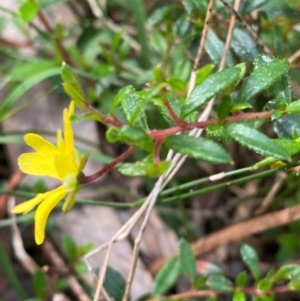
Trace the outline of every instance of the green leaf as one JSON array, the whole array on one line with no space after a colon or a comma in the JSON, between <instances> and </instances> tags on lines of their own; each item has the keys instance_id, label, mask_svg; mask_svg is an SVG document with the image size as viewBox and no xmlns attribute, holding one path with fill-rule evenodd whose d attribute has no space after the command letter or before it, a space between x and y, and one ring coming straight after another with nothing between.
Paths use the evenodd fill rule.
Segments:
<instances>
[{"instance_id":1,"label":"green leaf","mask_svg":"<svg viewBox=\"0 0 300 301\"><path fill-rule=\"evenodd\" d=\"M240 291L235 291L233 295L233 301L246 301L246 296L244 292Z\"/></svg>"},{"instance_id":2,"label":"green leaf","mask_svg":"<svg viewBox=\"0 0 300 301\"><path fill-rule=\"evenodd\" d=\"M88 272L89 270L86 264L82 262L76 262L75 267L76 272L80 274L84 274Z\"/></svg>"},{"instance_id":3,"label":"green leaf","mask_svg":"<svg viewBox=\"0 0 300 301\"><path fill-rule=\"evenodd\" d=\"M149 152L153 151L154 147L154 143L152 140L143 129L135 127L123 126L121 130L121 134L124 141L125 142L134 146L142 149Z\"/></svg>"},{"instance_id":4,"label":"green leaf","mask_svg":"<svg viewBox=\"0 0 300 301\"><path fill-rule=\"evenodd\" d=\"M275 132L276 132L279 137L286 138L290 138L294 139L300 137L300 121L299 114L290 114L286 116L282 116L281 118L277 119L273 122Z\"/></svg>"},{"instance_id":5,"label":"green leaf","mask_svg":"<svg viewBox=\"0 0 300 301\"><path fill-rule=\"evenodd\" d=\"M125 175L130 176L143 176L156 177L162 175L169 167L171 162L167 161L160 162L156 165L153 161L153 155L149 155L144 159L140 161L138 161L134 163L124 163L120 164L120 167L118 167L119 172Z\"/></svg>"},{"instance_id":6,"label":"green leaf","mask_svg":"<svg viewBox=\"0 0 300 301\"><path fill-rule=\"evenodd\" d=\"M178 118L180 118L181 113L183 104L182 103L179 98L175 97L174 95L170 95L167 99L171 108ZM164 102L156 102L156 105L158 105L159 110L162 115L166 120L167 121L175 123L174 122L172 118L171 118L169 113L166 107Z\"/></svg>"},{"instance_id":7,"label":"green leaf","mask_svg":"<svg viewBox=\"0 0 300 301\"><path fill-rule=\"evenodd\" d=\"M195 111L199 109L199 107L207 102L212 98L218 94L222 92L235 86L240 80L243 76L245 71L245 64L241 64L234 67L212 74L199 85L195 87L195 88L187 98L183 106L182 117L185 117Z\"/></svg>"},{"instance_id":8,"label":"green leaf","mask_svg":"<svg viewBox=\"0 0 300 301\"><path fill-rule=\"evenodd\" d=\"M36 4L34 0L28 0L22 4L19 8L19 14L22 20L26 22L30 22L34 19L37 14L39 10L39 8L37 4Z\"/></svg>"},{"instance_id":9,"label":"green leaf","mask_svg":"<svg viewBox=\"0 0 300 301\"><path fill-rule=\"evenodd\" d=\"M284 109L286 105L290 103L292 99L291 93L290 80L288 75L285 75L267 89L275 98L277 106L277 108L282 109Z\"/></svg>"},{"instance_id":10,"label":"green leaf","mask_svg":"<svg viewBox=\"0 0 300 301\"><path fill-rule=\"evenodd\" d=\"M178 92L185 92L186 88L186 86L184 82L179 78L173 77L171 77L167 79L167 81L171 87L173 91Z\"/></svg>"},{"instance_id":11,"label":"green leaf","mask_svg":"<svg viewBox=\"0 0 300 301\"><path fill-rule=\"evenodd\" d=\"M258 289L262 291L270 290L272 287L272 282L270 280L266 279L260 279L262 280L258 281L257 286Z\"/></svg>"},{"instance_id":12,"label":"green leaf","mask_svg":"<svg viewBox=\"0 0 300 301\"><path fill-rule=\"evenodd\" d=\"M114 111L116 107L121 106L122 110L124 113L130 125L133 126L137 123L137 125L144 127L142 128L147 128L146 116L144 112L144 108L146 104L146 99L140 96L135 90L132 86L126 86L120 90L114 99L110 112L111 115L114 115Z\"/></svg>"},{"instance_id":13,"label":"green leaf","mask_svg":"<svg viewBox=\"0 0 300 301\"><path fill-rule=\"evenodd\" d=\"M259 131L248 126L240 123L231 123L226 128L227 133L232 137L232 139L239 143L260 154L266 156L272 156L276 158L289 161L290 157L289 153L283 148L279 147L279 146L276 142L260 132Z\"/></svg>"},{"instance_id":14,"label":"green leaf","mask_svg":"<svg viewBox=\"0 0 300 301\"><path fill-rule=\"evenodd\" d=\"M286 112L291 113L300 113L300 100L296 100L296 101L291 102L293 103L288 104L285 110Z\"/></svg>"},{"instance_id":15,"label":"green leaf","mask_svg":"<svg viewBox=\"0 0 300 301\"><path fill-rule=\"evenodd\" d=\"M33 276L33 286L36 293L38 297L42 300L47 296L48 287L47 280L45 273L38 269L39 270L36 270Z\"/></svg>"},{"instance_id":16,"label":"green leaf","mask_svg":"<svg viewBox=\"0 0 300 301\"><path fill-rule=\"evenodd\" d=\"M242 103L238 103L233 106L232 106L231 110L232 112L241 111L243 110L252 108L252 105L250 103L246 102L240 102Z\"/></svg>"},{"instance_id":17,"label":"green leaf","mask_svg":"<svg viewBox=\"0 0 300 301\"><path fill-rule=\"evenodd\" d=\"M232 282L227 278L221 275L213 275L209 276L206 282L206 285L213 290L218 292L222 291L223 292L229 292L233 291L234 287Z\"/></svg>"},{"instance_id":18,"label":"green leaf","mask_svg":"<svg viewBox=\"0 0 300 301\"><path fill-rule=\"evenodd\" d=\"M162 295L170 289L175 283L179 277L180 276L181 266L180 261L178 257L175 257L167 262L160 270L157 274L154 281L154 286L152 292L154 298L160 297Z\"/></svg>"},{"instance_id":19,"label":"green leaf","mask_svg":"<svg viewBox=\"0 0 300 301\"><path fill-rule=\"evenodd\" d=\"M274 281L287 280L292 280L293 278L298 277L300 276L300 265L296 264L289 264L281 267L275 274L272 278Z\"/></svg>"},{"instance_id":20,"label":"green leaf","mask_svg":"<svg viewBox=\"0 0 300 301\"><path fill-rule=\"evenodd\" d=\"M204 81L212 72L215 66L214 64L208 64L202 67L197 71L196 80L196 85L198 85Z\"/></svg>"},{"instance_id":21,"label":"green leaf","mask_svg":"<svg viewBox=\"0 0 300 301\"><path fill-rule=\"evenodd\" d=\"M247 266L251 272L254 278L257 280L260 278L259 261L256 251L249 245L245 244L243 244L240 250L241 255L244 262Z\"/></svg>"},{"instance_id":22,"label":"green leaf","mask_svg":"<svg viewBox=\"0 0 300 301\"><path fill-rule=\"evenodd\" d=\"M67 257L71 260L76 259L77 255L77 247L75 242L71 237L64 235L62 238L62 247Z\"/></svg>"},{"instance_id":23,"label":"green leaf","mask_svg":"<svg viewBox=\"0 0 300 301\"><path fill-rule=\"evenodd\" d=\"M215 33L215 32L210 29L209 28L207 38L205 44L205 49L207 53L211 59L214 63L214 64L219 65L220 62L223 55L224 49L224 43ZM234 59L231 51L229 51L227 55L226 62L226 66L229 67L233 66L235 63L234 64Z\"/></svg>"},{"instance_id":24,"label":"green leaf","mask_svg":"<svg viewBox=\"0 0 300 301\"><path fill-rule=\"evenodd\" d=\"M247 0L249 1L245 1L244 4L242 8L242 12L246 14L251 12L252 11L261 7L265 4L269 2L269 0Z\"/></svg>"},{"instance_id":25,"label":"green leaf","mask_svg":"<svg viewBox=\"0 0 300 301\"><path fill-rule=\"evenodd\" d=\"M197 290L202 290L206 288L206 282L208 277L206 276L202 276L198 278L197 278L195 282L194 283L194 289Z\"/></svg>"},{"instance_id":26,"label":"green leaf","mask_svg":"<svg viewBox=\"0 0 300 301\"><path fill-rule=\"evenodd\" d=\"M221 102L217 109L218 118L222 121L226 119L226 118L229 114L231 110L232 104L233 103L231 97L229 96L225 96L221 101Z\"/></svg>"},{"instance_id":27,"label":"green leaf","mask_svg":"<svg viewBox=\"0 0 300 301\"><path fill-rule=\"evenodd\" d=\"M181 265L181 272L186 275L190 276L193 280L197 276L196 265L196 263L194 255L188 242L183 238L181 238L179 242L179 255L178 253L180 263Z\"/></svg>"},{"instance_id":28,"label":"green leaf","mask_svg":"<svg viewBox=\"0 0 300 301\"><path fill-rule=\"evenodd\" d=\"M259 55L254 62L255 67L253 72L250 75L245 81L240 90L237 97L238 102L246 102L256 95L260 92L266 89L277 81L288 72L289 62L285 59L274 59L268 55L269 59L267 63L265 57L263 60L264 55Z\"/></svg>"},{"instance_id":29,"label":"green leaf","mask_svg":"<svg viewBox=\"0 0 300 301\"><path fill-rule=\"evenodd\" d=\"M178 135L170 136L165 139L164 143L167 147L167 148L171 149L177 153L180 153L187 156L206 161L214 163L232 163L231 157L225 149L221 146L215 142L207 139L201 138L197 138L183 134Z\"/></svg>"},{"instance_id":30,"label":"green leaf","mask_svg":"<svg viewBox=\"0 0 300 301\"><path fill-rule=\"evenodd\" d=\"M253 39L246 30L241 28L235 27L234 31L233 32L233 36L231 44L231 46L235 53L240 56L243 60L246 60L252 62L259 53L256 42Z\"/></svg>"},{"instance_id":31,"label":"green leaf","mask_svg":"<svg viewBox=\"0 0 300 301\"><path fill-rule=\"evenodd\" d=\"M174 34L174 35L181 38L185 36L187 33L190 27L190 21L188 17L188 14L184 14L177 18L177 19L174 24L174 30L173 28Z\"/></svg>"},{"instance_id":32,"label":"green leaf","mask_svg":"<svg viewBox=\"0 0 300 301\"><path fill-rule=\"evenodd\" d=\"M242 287L246 284L247 280L247 275L246 271L242 271L244 272L239 273L237 277L236 278L236 286L241 287Z\"/></svg>"},{"instance_id":33,"label":"green leaf","mask_svg":"<svg viewBox=\"0 0 300 301\"><path fill-rule=\"evenodd\" d=\"M118 141L125 142L125 138L124 140L123 136L121 132L121 129L111 126L106 132L106 138L109 143L114 143Z\"/></svg>"},{"instance_id":34,"label":"green leaf","mask_svg":"<svg viewBox=\"0 0 300 301\"><path fill-rule=\"evenodd\" d=\"M73 71L71 67L64 62L63 63L61 69L61 76L63 83L64 90L69 97L74 101L76 106L80 108L84 108L85 106L85 96L83 92L82 88Z\"/></svg>"},{"instance_id":35,"label":"green leaf","mask_svg":"<svg viewBox=\"0 0 300 301\"><path fill-rule=\"evenodd\" d=\"M281 138L277 139L275 141L280 147L285 149L290 155L294 155L300 153L300 145L299 141L292 140L288 139Z\"/></svg>"},{"instance_id":36,"label":"green leaf","mask_svg":"<svg viewBox=\"0 0 300 301\"><path fill-rule=\"evenodd\" d=\"M108 267L105 278L104 283L104 287L109 296L110 296L116 301L121 301L125 292L126 282L123 277L119 272L115 270L110 267Z\"/></svg>"}]
</instances>

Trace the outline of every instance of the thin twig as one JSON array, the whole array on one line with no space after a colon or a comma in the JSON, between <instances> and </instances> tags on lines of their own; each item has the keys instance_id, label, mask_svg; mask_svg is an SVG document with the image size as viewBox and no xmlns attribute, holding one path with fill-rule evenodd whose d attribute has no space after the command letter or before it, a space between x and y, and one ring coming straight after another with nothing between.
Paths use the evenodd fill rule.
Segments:
<instances>
[{"instance_id":1,"label":"thin twig","mask_svg":"<svg viewBox=\"0 0 300 301\"><path fill-rule=\"evenodd\" d=\"M300 49L296 51L293 55L288 58L289 63L291 64L295 62L296 60L300 58Z\"/></svg>"},{"instance_id":2,"label":"thin twig","mask_svg":"<svg viewBox=\"0 0 300 301\"><path fill-rule=\"evenodd\" d=\"M69 270L67 266L58 253L55 249L50 241L46 239L42 245L42 249L44 250L44 254L46 254L54 266L65 271ZM77 298L80 301L91 301L91 300L85 292L77 280L73 275L70 275L66 277L67 283L68 283L71 290Z\"/></svg>"},{"instance_id":3,"label":"thin twig","mask_svg":"<svg viewBox=\"0 0 300 301\"><path fill-rule=\"evenodd\" d=\"M196 257L208 252L212 251L219 247L235 241L240 241L245 238L251 235L259 233L272 228L277 227L288 224L296 220L300 219L300 205L296 205L296 206L278 211L266 214L262 216L253 218L249 220L233 225L221 230L214 233L191 244L193 252ZM177 255L172 253L172 255L158 260L153 263L150 267L150 271L154 274L158 272L158 271L166 261Z\"/></svg>"},{"instance_id":4,"label":"thin twig","mask_svg":"<svg viewBox=\"0 0 300 301\"><path fill-rule=\"evenodd\" d=\"M227 56L230 46L232 38L234 26L235 26L236 19L236 15L234 14L232 14L228 30L225 44L223 53L219 66L219 71L223 70L225 66ZM238 11L240 4L240 0L236 0L234 4L234 10L237 11Z\"/></svg>"},{"instance_id":5,"label":"thin twig","mask_svg":"<svg viewBox=\"0 0 300 301\"><path fill-rule=\"evenodd\" d=\"M274 184L269 192L262 202L260 207L256 210L255 214L258 215L262 214L266 209L267 208L282 185L287 176L288 175L284 172L279 172L281 173L278 173L275 179Z\"/></svg>"},{"instance_id":6,"label":"thin twig","mask_svg":"<svg viewBox=\"0 0 300 301\"><path fill-rule=\"evenodd\" d=\"M257 35L252 29L244 20L238 13L231 5L231 4L226 1L228 0L220 0L230 11L230 12L236 16L236 18L247 31L257 43L262 49L265 53L271 53L270 49L265 45L264 44Z\"/></svg>"}]
</instances>

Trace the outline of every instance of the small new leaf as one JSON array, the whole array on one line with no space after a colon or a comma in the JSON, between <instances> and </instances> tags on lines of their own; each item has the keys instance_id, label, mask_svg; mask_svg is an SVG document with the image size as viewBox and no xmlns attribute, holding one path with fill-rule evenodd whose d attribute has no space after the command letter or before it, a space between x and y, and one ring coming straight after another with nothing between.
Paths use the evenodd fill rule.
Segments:
<instances>
[{"instance_id":1,"label":"small new leaf","mask_svg":"<svg viewBox=\"0 0 300 301\"><path fill-rule=\"evenodd\" d=\"M296 100L296 101L291 102L293 103L288 104L285 111L289 113L300 113L300 100Z\"/></svg>"},{"instance_id":2,"label":"small new leaf","mask_svg":"<svg viewBox=\"0 0 300 301\"><path fill-rule=\"evenodd\" d=\"M82 89L80 84L75 75L71 67L64 62L63 63L61 69L61 76L63 83L64 90L69 97L74 101L76 106L80 108L84 108L85 106L85 96Z\"/></svg>"},{"instance_id":3,"label":"small new leaf","mask_svg":"<svg viewBox=\"0 0 300 301\"><path fill-rule=\"evenodd\" d=\"M23 21L27 22L31 22L35 17L37 14L39 10L39 8L35 1L30 0L26 0L19 8L19 14Z\"/></svg>"}]
</instances>

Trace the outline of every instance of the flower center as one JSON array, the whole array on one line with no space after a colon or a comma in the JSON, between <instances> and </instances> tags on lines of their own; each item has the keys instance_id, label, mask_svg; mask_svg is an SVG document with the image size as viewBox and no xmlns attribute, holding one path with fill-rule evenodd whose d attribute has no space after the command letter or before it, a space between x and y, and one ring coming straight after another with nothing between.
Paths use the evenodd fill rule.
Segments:
<instances>
[{"instance_id":1,"label":"flower center","mask_svg":"<svg viewBox=\"0 0 300 301\"><path fill-rule=\"evenodd\" d=\"M65 179L63 183L65 190L69 192L76 191L79 185L77 178L77 174L75 173L70 173Z\"/></svg>"}]
</instances>

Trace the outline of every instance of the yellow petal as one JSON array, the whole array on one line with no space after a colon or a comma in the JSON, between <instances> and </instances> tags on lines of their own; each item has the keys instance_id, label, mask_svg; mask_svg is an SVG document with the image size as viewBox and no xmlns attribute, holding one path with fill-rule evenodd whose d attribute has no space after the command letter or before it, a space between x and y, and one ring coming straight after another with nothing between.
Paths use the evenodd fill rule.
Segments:
<instances>
[{"instance_id":1,"label":"yellow petal","mask_svg":"<svg viewBox=\"0 0 300 301\"><path fill-rule=\"evenodd\" d=\"M55 165L55 156L58 150L58 148L48 141L44 139L40 136L35 134L30 133L25 135L24 138L27 144L37 151L36 152L24 154L19 157L18 162L20 169L25 173L35 175L48 176L60 179L56 170Z\"/></svg>"},{"instance_id":2,"label":"yellow petal","mask_svg":"<svg viewBox=\"0 0 300 301\"><path fill-rule=\"evenodd\" d=\"M44 240L45 234L45 229L48 217L50 213L54 208L61 200L67 193L63 186L61 186L49 192L48 193L48 194L44 200L38 207L35 214L35 240L37 244L41 244Z\"/></svg>"},{"instance_id":3,"label":"yellow petal","mask_svg":"<svg viewBox=\"0 0 300 301\"><path fill-rule=\"evenodd\" d=\"M69 160L69 163L73 170L78 170L78 166L76 165L75 154L74 136L72 126L70 119L70 118L74 112L74 104L75 103L71 102L69 108L70 109L64 109L63 115L64 127L64 134L65 148L65 152Z\"/></svg>"},{"instance_id":4,"label":"yellow petal","mask_svg":"<svg viewBox=\"0 0 300 301\"><path fill-rule=\"evenodd\" d=\"M21 170L25 173L33 175L46 176L52 177L55 178L62 180L62 179L57 171L55 163L55 157L42 153L27 153L20 155L18 159L18 164Z\"/></svg>"},{"instance_id":5,"label":"yellow petal","mask_svg":"<svg viewBox=\"0 0 300 301\"><path fill-rule=\"evenodd\" d=\"M39 135L31 133L29 133L24 136L24 139L27 145L31 146L32 148L38 152L41 152L45 154L52 155L57 149L55 145L54 145L50 142L46 140L42 137Z\"/></svg>"},{"instance_id":6,"label":"yellow petal","mask_svg":"<svg viewBox=\"0 0 300 301\"><path fill-rule=\"evenodd\" d=\"M38 194L32 199L18 205L14 207L11 211L11 212L16 214L21 213L22 213L26 214L32 210L46 197L47 193L42 193Z\"/></svg>"}]
</instances>

